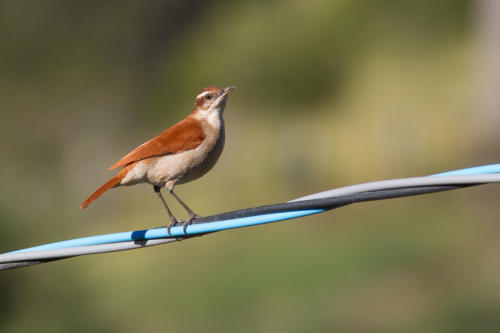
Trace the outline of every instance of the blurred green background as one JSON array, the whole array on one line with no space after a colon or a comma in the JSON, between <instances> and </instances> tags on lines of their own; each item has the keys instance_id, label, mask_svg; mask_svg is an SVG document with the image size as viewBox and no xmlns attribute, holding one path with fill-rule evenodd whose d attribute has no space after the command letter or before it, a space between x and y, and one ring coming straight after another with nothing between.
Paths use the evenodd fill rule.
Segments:
<instances>
[{"instance_id":1,"label":"blurred green background","mask_svg":"<svg viewBox=\"0 0 500 333\"><path fill-rule=\"evenodd\" d=\"M150 186L142 185L109 192L83 213L78 207L88 194L114 174L106 168L133 148L189 114L198 91L208 85L237 86L226 107L227 140L225 152L212 172L195 182L179 187L177 191L197 212L206 215L230 210L283 201L330 188L374 180L415 176L500 161L498 124L500 113L499 27L500 1L440 0L181 1L50 1L1 2L0 7L0 148L3 156L0 169L0 244L1 252L64 239L164 225L168 219ZM135 251L83 257L0 273L0 332L122 332L127 331L222 332L498 332L500 325L500 235L497 200L500 188L493 185L445 193L359 204L300 220L220 233L189 241ZM184 211L168 199L178 216Z\"/></svg>"}]
</instances>

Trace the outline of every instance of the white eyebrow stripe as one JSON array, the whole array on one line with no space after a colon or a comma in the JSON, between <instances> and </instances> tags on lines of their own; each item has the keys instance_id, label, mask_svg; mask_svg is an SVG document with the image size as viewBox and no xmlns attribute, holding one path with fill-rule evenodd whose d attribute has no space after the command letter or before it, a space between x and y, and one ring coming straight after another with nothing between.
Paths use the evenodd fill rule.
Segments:
<instances>
[{"instance_id":1,"label":"white eyebrow stripe","mask_svg":"<svg viewBox=\"0 0 500 333\"><path fill-rule=\"evenodd\" d=\"M212 92L208 91L206 91L201 93L196 97L198 98L199 97L203 97Z\"/></svg>"}]
</instances>

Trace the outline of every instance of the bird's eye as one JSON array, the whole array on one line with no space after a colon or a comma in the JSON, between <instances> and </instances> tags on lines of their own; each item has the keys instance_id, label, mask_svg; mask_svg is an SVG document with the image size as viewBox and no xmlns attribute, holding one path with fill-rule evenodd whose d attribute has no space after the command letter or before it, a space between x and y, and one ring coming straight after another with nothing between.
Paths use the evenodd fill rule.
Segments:
<instances>
[{"instance_id":1,"label":"bird's eye","mask_svg":"<svg viewBox=\"0 0 500 333\"><path fill-rule=\"evenodd\" d=\"M204 97L208 100L212 99L213 96L210 94L208 94Z\"/></svg>"}]
</instances>

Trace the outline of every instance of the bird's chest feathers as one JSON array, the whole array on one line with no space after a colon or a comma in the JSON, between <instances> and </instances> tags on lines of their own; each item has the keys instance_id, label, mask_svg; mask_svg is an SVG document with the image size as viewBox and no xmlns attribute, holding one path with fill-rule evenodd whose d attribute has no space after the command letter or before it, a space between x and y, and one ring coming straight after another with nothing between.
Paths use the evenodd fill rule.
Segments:
<instances>
[{"instance_id":1,"label":"bird's chest feathers","mask_svg":"<svg viewBox=\"0 0 500 333\"><path fill-rule=\"evenodd\" d=\"M222 143L223 146L224 142L224 120L219 112L211 112L210 114L204 115L200 115L198 119L201 123L201 125L205 138L200 145L196 148L194 150L203 155L209 153Z\"/></svg>"},{"instance_id":2,"label":"bird's chest feathers","mask_svg":"<svg viewBox=\"0 0 500 333\"><path fill-rule=\"evenodd\" d=\"M219 114L210 114L199 118L205 137L199 146L193 149L179 153L162 156L158 159L148 173L148 180L152 183L163 183L171 180L176 179L178 184L184 183L200 177L210 170L217 161L223 150L225 139L224 126L224 122L222 118Z\"/></svg>"}]
</instances>

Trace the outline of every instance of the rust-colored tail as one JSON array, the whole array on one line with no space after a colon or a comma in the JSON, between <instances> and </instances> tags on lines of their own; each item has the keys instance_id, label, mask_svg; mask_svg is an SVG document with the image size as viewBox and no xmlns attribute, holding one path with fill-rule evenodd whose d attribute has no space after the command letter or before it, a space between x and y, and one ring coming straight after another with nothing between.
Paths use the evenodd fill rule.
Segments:
<instances>
[{"instance_id":1,"label":"rust-colored tail","mask_svg":"<svg viewBox=\"0 0 500 333\"><path fill-rule=\"evenodd\" d=\"M84 209L89 206L92 202L98 198L106 191L110 189L119 183L124 177L123 173L119 173L118 175L112 178L108 181L102 185L92 194L81 204L80 209Z\"/></svg>"}]
</instances>

